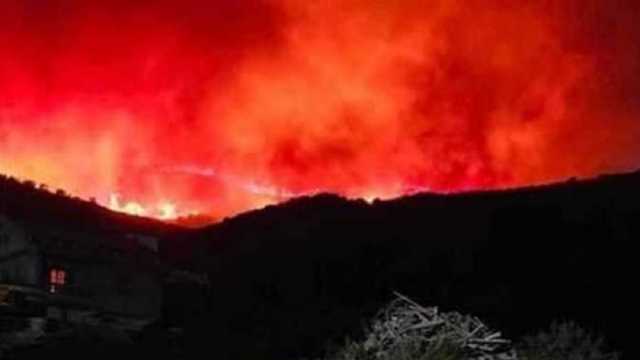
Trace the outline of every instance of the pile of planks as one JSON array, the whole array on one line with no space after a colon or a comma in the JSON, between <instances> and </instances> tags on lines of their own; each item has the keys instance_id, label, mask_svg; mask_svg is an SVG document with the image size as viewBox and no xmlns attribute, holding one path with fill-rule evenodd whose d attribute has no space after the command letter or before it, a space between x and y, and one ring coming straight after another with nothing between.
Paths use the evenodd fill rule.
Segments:
<instances>
[{"instance_id":1,"label":"pile of planks","mask_svg":"<svg viewBox=\"0 0 640 360\"><path fill-rule=\"evenodd\" d=\"M365 343L367 350L375 352L376 358L384 358L398 346L402 346L408 341L417 342L426 348L447 344L463 350L466 358L473 360L517 360L518 356L509 340L502 338L501 333L491 330L476 317L461 314L454 312L443 313L439 312L437 307L423 307L405 296L395 292L396 299L380 312L372 324L372 328Z\"/></svg>"}]
</instances>

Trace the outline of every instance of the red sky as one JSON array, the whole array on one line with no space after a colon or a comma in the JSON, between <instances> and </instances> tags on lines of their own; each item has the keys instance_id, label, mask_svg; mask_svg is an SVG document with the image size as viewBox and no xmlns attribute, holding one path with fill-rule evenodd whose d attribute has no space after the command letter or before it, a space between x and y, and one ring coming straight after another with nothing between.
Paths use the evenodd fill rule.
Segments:
<instances>
[{"instance_id":1,"label":"red sky","mask_svg":"<svg viewBox=\"0 0 640 360\"><path fill-rule=\"evenodd\" d=\"M304 193L330 191L353 197L392 197L419 190L456 191L524 185L633 169L640 166L640 6L631 1L566 0L556 1L406 0L278 1L126 0L8 0L0 13L0 172L45 183L83 197L95 197L106 205L111 194L119 193L123 202L135 201L151 210L170 202L181 212L200 211L220 218Z\"/></svg>"}]
</instances>

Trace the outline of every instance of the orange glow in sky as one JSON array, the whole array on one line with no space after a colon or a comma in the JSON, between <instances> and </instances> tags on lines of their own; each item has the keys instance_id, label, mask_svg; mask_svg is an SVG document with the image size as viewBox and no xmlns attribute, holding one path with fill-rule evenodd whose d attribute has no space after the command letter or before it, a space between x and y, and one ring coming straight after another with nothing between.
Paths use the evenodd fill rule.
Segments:
<instances>
[{"instance_id":1,"label":"orange glow in sky","mask_svg":"<svg viewBox=\"0 0 640 360\"><path fill-rule=\"evenodd\" d=\"M369 199L390 198L420 191L446 192L511 187L633 169L640 165L640 5L630 1L567 0L563 1L353 0L304 1L284 0L206 0L108 1L54 0L45 2L8 0L0 13L0 172L46 184L85 198L93 197L114 210L166 219L197 212L219 218L305 194L328 192Z\"/></svg>"}]
</instances>

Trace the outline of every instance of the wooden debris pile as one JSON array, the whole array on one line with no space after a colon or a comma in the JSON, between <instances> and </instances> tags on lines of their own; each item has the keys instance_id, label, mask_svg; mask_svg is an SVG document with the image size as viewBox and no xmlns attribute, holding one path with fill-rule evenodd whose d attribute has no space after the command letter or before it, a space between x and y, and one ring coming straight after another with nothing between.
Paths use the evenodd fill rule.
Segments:
<instances>
[{"instance_id":1,"label":"wooden debris pile","mask_svg":"<svg viewBox=\"0 0 640 360\"><path fill-rule=\"evenodd\" d=\"M447 344L462 350L466 358L473 360L517 360L518 357L510 341L502 337L500 332L492 331L476 317L461 314L454 312L440 313L437 307L423 307L403 295L396 293L397 298L378 314L373 323L371 331L368 335L365 345L366 350L374 352L377 359L386 358L397 346L402 346L408 341L417 342L426 348Z\"/></svg>"}]
</instances>

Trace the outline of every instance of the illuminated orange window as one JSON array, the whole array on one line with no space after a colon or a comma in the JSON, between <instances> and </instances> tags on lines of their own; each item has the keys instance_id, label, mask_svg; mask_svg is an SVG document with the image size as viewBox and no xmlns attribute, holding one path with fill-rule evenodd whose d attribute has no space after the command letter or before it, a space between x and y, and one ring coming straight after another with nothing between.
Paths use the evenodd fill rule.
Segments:
<instances>
[{"instance_id":1,"label":"illuminated orange window","mask_svg":"<svg viewBox=\"0 0 640 360\"><path fill-rule=\"evenodd\" d=\"M51 269L49 273L49 281L50 285L58 286L62 286L65 285L66 279L66 273L64 270L58 269Z\"/></svg>"}]
</instances>

